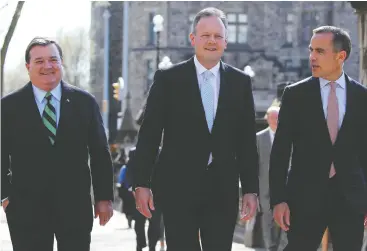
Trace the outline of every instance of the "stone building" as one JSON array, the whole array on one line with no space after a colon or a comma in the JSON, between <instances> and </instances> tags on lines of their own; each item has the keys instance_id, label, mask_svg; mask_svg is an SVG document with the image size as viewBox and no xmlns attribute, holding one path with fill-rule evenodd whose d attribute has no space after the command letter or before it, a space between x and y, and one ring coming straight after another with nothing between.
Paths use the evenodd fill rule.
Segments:
<instances>
[{"instance_id":1,"label":"stone building","mask_svg":"<svg viewBox=\"0 0 367 251\"><path fill-rule=\"evenodd\" d=\"M228 34L228 47L223 57L224 61L240 69L250 64L256 75L253 79L253 90L257 114L261 118L265 111L275 98L278 84L287 81L297 81L310 75L308 59L308 47L313 28L323 25L335 25L346 29L350 32L353 44L352 53L345 65L345 70L352 78L359 79L359 53L357 17L349 2L216 2L192 1L182 2L160 1L148 2L134 1L129 3L129 76L127 85L131 96L130 102L131 112L134 118L138 113L144 102L156 69L156 36L153 30L152 18L157 14L164 16L164 29L160 36L160 58L167 56L175 63L188 59L194 54L188 38L194 15L202 9L210 6L219 8L225 12L229 21ZM102 97L103 67L103 19L102 14L107 5L100 2L92 2L92 16L91 35L96 56L92 62L91 73L93 91L99 101ZM111 11L110 26L110 69L109 78L111 83L115 82L121 76L122 44L123 2L110 2L107 8ZM113 106L119 108L118 103Z\"/></svg>"}]
</instances>

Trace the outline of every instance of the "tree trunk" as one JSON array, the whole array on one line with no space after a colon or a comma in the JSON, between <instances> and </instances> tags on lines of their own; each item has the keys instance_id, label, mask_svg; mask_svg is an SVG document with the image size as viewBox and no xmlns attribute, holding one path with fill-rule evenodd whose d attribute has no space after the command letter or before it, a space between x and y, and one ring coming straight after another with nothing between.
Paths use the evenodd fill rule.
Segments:
<instances>
[{"instance_id":1,"label":"tree trunk","mask_svg":"<svg viewBox=\"0 0 367 251\"><path fill-rule=\"evenodd\" d=\"M3 96L4 80L4 65L8 48L18 22L23 6L25 2L23 1L18 1L15 12L14 13L12 18L11 23L6 34L3 44L1 48L0 63L0 93L1 97Z\"/></svg>"}]
</instances>

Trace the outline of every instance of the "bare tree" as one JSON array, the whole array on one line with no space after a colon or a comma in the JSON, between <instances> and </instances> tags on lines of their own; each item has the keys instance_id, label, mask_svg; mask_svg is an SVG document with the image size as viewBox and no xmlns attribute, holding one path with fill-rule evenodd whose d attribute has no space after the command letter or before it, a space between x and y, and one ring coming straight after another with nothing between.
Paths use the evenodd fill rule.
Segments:
<instances>
[{"instance_id":1,"label":"bare tree","mask_svg":"<svg viewBox=\"0 0 367 251\"><path fill-rule=\"evenodd\" d=\"M3 93L4 73L4 64L6 57L7 51L13 35L17 25L23 6L25 2L23 1L18 1L16 8L14 13L9 27L6 33L3 44L1 48L0 59L0 94L2 97Z\"/></svg>"},{"instance_id":2,"label":"bare tree","mask_svg":"<svg viewBox=\"0 0 367 251\"><path fill-rule=\"evenodd\" d=\"M90 59L93 55L90 54L90 42L88 30L81 28L77 28L71 31L60 30L57 32L56 39L63 51L64 74L63 79L69 83L75 86L79 87L83 89L89 90L89 79Z\"/></svg>"},{"instance_id":3,"label":"bare tree","mask_svg":"<svg viewBox=\"0 0 367 251\"><path fill-rule=\"evenodd\" d=\"M19 63L16 65L17 66L7 70L4 75L4 83L3 94L5 95L15 90L20 88L25 85L29 81L29 77L26 68L24 60L24 58L19 58Z\"/></svg>"}]
</instances>

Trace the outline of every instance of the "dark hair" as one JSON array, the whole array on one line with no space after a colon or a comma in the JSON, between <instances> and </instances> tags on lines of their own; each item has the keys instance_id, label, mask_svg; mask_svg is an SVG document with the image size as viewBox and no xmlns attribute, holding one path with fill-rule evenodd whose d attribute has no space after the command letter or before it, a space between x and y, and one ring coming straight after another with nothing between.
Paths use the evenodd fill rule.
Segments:
<instances>
[{"instance_id":1,"label":"dark hair","mask_svg":"<svg viewBox=\"0 0 367 251\"><path fill-rule=\"evenodd\" d=\"M348 32L341 28L333 26L322 26L313 30L313 34L332 33L333 35L333 44L334 50L335 52L346 51L346 59L344 60L347 60L351 52L351 39L348 33Z\"/></svg>"},{"instance_id":2,"label":"dark hair","mask_svg":"<svg viewBox=\"0 0 367 251\"><path fill-rule=\"evenodd\" d=\"M29 63L30 61L30 51L33 47L38 46L46 46L54 43L57 48L61 59L63 59L62 49L61 48L57 43L56 41L47 38L41 37L34 37L28 45L25 54L25 59L26 63Z\"/></svg>"},{"instance_id":3,"label":"dark hair","mask_svg":"<svg viewBox=\"0 0 367 251\"><path fill-rule=\"evenodd\" d=\"M205 17L209 17L214 16L220 18L223 23L226 30L227 30L228 24L228 22L224 12L218 9L213 7L208 7L210 8L206 8L197 13L193 21L192 28L191 30L194 35L196 31L196 27L201 18Z\"/></svg>"}]
</instances>

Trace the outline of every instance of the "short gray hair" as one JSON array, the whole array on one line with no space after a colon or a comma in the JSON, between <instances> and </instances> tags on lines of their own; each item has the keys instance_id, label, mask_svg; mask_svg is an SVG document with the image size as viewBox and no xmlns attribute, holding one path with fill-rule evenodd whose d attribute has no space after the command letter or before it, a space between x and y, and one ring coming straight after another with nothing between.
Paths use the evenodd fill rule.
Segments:
<instances>
[{"instance_id":1,"label":"short gray hair","mask_svg":"<svg viewBox=\"0 0 367 251\"><path fill-rule=\"evenodd\" d=\"M201 18L206 17L210 17L214 16L220 18L222 22L224 25L226 31L227 31L228 23L227 18L223 11L213 7L208 7L210 8L206 8L197 13L194 19L192 24L191 31L194 35L196 31L196 27Z\"/></svg>"},{"instance_id":2,"label":"short gray hair","mask_svg":"<svg viewBox=\"0 0 367 251\"><path fill-rule=\"evenodd\" d=\"M275 112L279 113L280 109L280 107L275 105L271 105L267 110L265 115L264 118L265 119L267 119L269 114L273 112Z\"/></svg>"},{"instance_id":3,"label":"short gray hair","mask_svg":"<svg viewBox=\"0 0 367 251\"><path fill-rule=\"evenodd\" d=\"M334 50L335 52L346 51L346 59L344 60L347 60L351 52L351 40L350 36L347 31L341 28L333 26L322 26L313 30L313 34L333 33L333 44Z\"/></svg>"}]
</instances>

